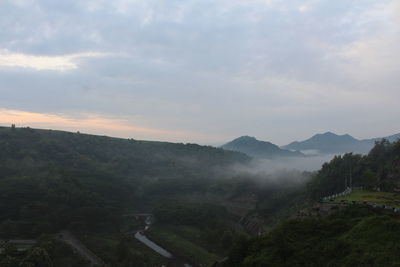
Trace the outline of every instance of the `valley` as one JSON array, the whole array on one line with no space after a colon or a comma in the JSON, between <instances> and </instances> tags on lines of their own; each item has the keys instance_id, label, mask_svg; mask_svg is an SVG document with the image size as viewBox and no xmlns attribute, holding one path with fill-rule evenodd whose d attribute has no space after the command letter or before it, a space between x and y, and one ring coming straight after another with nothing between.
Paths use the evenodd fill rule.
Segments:
<instances>
[{"instance_id":1,"label":"valley","mask_svg":"<svg viewBox=\"0 0 400 267\"><path fill-rule=\"evenodd\" d=\"M378 142L368 155L348 154L336 156L316 172L293 170L267 171L263 168L255 168L254 159L244 153L197 145L142 141L27 128L4 128L0 129L0 206L1 212L0 239L33 239L37 242L25 251L16 251L12 245L5 245L1 254L4 267L23 259L44 266L54 260L59 267L68 266L73 262L77 266L101 265L116 266L251 266L268 262L277 266L287 261L297 264L302 258L295 253L303 253L318 263L318 257L305 251L303 245L292 245L281 240L301 238L311 241L315 237L306 230L309 224L325 229L336 220L350 220L341 234L348 235L354 225L351 221L362 224L376 216L389 216L395 223L397 215L361 206L344 204L360 201L398 206L398 143ZM351 166L352 186L365 188L334 199L342 208L314 206L322 197L342 192L349 181L349 166ZM271 252L259 257L260 263L253 262L254 248L261 253L269 247ZM5 256L14 260L5 266ZM324 243L326 239L321 239L317 248ZM73 250L80 252L72 257ZM329 228L325 234L331 235ZM320 222L320 214L324 214Z\"/></svg>"}]
</instances>

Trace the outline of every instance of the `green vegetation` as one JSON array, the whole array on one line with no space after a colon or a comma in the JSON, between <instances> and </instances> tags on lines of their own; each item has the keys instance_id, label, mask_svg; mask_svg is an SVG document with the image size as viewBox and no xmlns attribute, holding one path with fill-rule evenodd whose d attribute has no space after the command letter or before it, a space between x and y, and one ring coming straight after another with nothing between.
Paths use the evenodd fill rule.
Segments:
<instances>
[{"instance_id":1,"label":"green vegetation","mask_svg":"<svg viewBox=\"0 0 400 267\"><path fill-rule=\"evenodd\" d=\"M325 217L319 216L288 220L283 222L267 234L251 238L242 238L236 241L229 254L229 258L221 266L341 266L400 266L400 214L386 210L357 205L351 205L340 209L336 209L336 212ZM343 199L359 201L374 202L392 206L399 206L400 195L398 191L400 183L400 141L390 143L385 140L377 143L367 156L348 154L337 156L329 163L325 163L320 171L316 173L307 188L310 199L317 200L321 197L341 192L345 189L345 178L348 186L350 175L355 186L362 186L366 190L356 190L348 196L337 198L337 200Z\"/></svg>"},{"instance_id":2,"label":"green vegetation","mask_svg":"<svg viewBox=\"0 0 400 267\"><path fill-rule=\"evenodd\" d=\"M235 163L246 163L250 157L240 153L191 144L176 144L161 142L138 141L57 131L50 131L25 128L10 128L0 127L0 238L30 238L37 239L44 234L56 234L63 229L69 229L83 236L93 237L92 241L107 235L107 238L93 242L84 239L89 248L99 253L107 262L127 266L145 266L151 262L157 262L157 255L149 254L145 246L130 241L122 242L121 232L126 224L122 214L145 211L150 212L159 205L186 195L196 194L200 196L213 188L223 188L223 180L217 176L217 172L224 174L224 169ZM119 262L121 251L125 251L129 259L131 254L142 261ZM204 198L199 198L198 202L205 202Z\"/></svg>"},{"instance_id":3,"label":"green vegetation","mask_svg":"<svg viewBox=\"0 0 400 267\"><path fill-rule=\"evenodd\" d=\"M278 146L272 143L264 141L257 140L256 138L248 136L242 136L235 139L222 146L222 148L235 151L239 151L258 158L265 158L270 159L286 157L304 157L305 155L298 151L294 151L290 150L282 149Z\"/></svg>"},{"instance_id":4,"label":"green vegetation","mask_svg":"<svg viewBox=\"0 0 400 267\"><path fill-rule=\"evenodd\" d=\"M228 251L234 238L240 234L232 228L229 218L229 214L225 208L216 204L175 203L160 206L153 212L157 220L148 233L149 237L170 250L173 254L185 259L187 261L193 263L198 263L209 264L225 255Z\"/></svg>"},{"instance_id":5,"label":"green vegetation","mask_svg":"<svg viewBox=\"0 0 400 267\"><path fill-rule=\"evenodd\" d=\"M311 217L304 219L291 220L285 222L268 234L250 239L244 239L237 243L230 253L229 260L222 265L231 267L238 266L333 266L400 266L400 245L398 241L400 237L400 227L399 216L384 211L355 206L350 206L326 218Z\"/></svg>"},{"instance_id":6,"label":"green vegetation","mask_svg":"<svg viewBox=\"0 0 400 267\"><path fill-rule=\"evenodd\" d=\"M48 236L44 236L38 240L38 243L31 248L23 251L19 250L20 246L6 245L0 255L0 266L5 267L14 267L18 266L23 267L30 267L34 266L47 267L51 267L55 266L60 267L68 267L72 266L81 267L88 267L91 265L74 252L71 247L58 240Z\"/></svg>"},{"instance_id":7,"label":"green vegetation","mask_svg":"<svg viewBox=\"0 0 400 267\"><path fill-rule=\"evenodd\" d=\"M345 180L349 186L350 176L352 177L353 186L359 187L360 186L367 190L390 192L395 192L400 190L400 141L391 143L385 140L376 143L373 149L365 156L360 155L346 154L342 156L335 156L329 163L325 163L309 185L309 191L312 198L316 200L322 197L341 192L345 189Z\"/></svg>"},{"instance_id":8,"label":"green vegetation","mask_svg":"<svg viewBox=\"0 0 400 267\"><path fill-rule=\"evenodd\" d=\"M54 238L64 228L76 233L84 244L112 266L149 266L167 264L168 260L158 255L133 238L133 233L143 227L143 222L133 219L132 213L154 213L155 221L146 235L184 261L195 265L208 264L229 254L228 266L394 266L399 263L399 245L394 241L399 239L399 217L394 213L357 206L349 207L329 216L282 221L294 212L320 197L343 191L345 178L351 175L354 186L363 186L365 191L354 191L347 199L382 203L398 207L400 180L400 143L378 142L367 156L348 154L336 157L315 174L284 171L273 175L236 170L232 166L245 166L251 159L240 153L190 144L179 144L130 140L55 131L46 131L27 128L0 128L0 239L29 238L40 240L36 245L23 252L7 245L0 254L0 266L15 266L26 262L30 266L84 266L88 265L66 245ZM268 230L267 234L249 237L263 230Z\"/></svg>"},{"instance_id":9,"label":"green vegetation","mask_svg":"<svg viewBox=\"0 0 400 267\"><path fill-rule=\"evenodd\" d=\"M192 263L203 264L210 264L221 257L214 254L205 249L203 246L197 244L195 239L204 233L193 227L189 228L181 229L182 226L174 226L170 225L168 226L160 226L162 227L155 226L151 228L149 235L150 238L155 241L162 246L168 248L169 251L175 255L186 260L187 261Z\"/></svg>"},{"instance_id":10,"label":"green vegetation","mask_svg":"<svg viewBox=\"0 0 400 267\"><path fill-rule=\"evenodd\" d=\"M344 196L335 198L335 200L361 201L362 202L371 202L379 204L381 204L393 207L400 207L400 194L398 193L383 192L379 192L363 190L353 190L351 194Z\"/></svg>"},{"instance_id":11,"label":"green vegetation","mask_svg":"<svg viewBox=\"0 0 400 267\"><path fill-rule=\"evenodd\" d=\"M81 241L97 255L101 255L103 260L112 266L131 267L161 266L162 264L166 264L167 260L152 250L144 246L131 235L118 234L112 233L90 233L86 232L81 234Z\"/></svg>"},{"instance_id":12,"label":"green vegetation","mask_svg":"<svg viewBox=\"0 0 400 267\"><path fill-rule=\"evenodd\" d=\"M168 249L193 263L209 262L226 254L233 240L243 231L238 223L242 217L253 216L262 224L263 220L272 221L276 214L281 214L291 206L282 204L277 209L273 203L285 202L288 191L293 196L302 191L304 182L293 184L289 182L292 176L299 176L303 182L310 176L306 173L284 173L280 179L273 179L264 173L254 174L232 170L233 165L245 165L252 159L241 153L192 144L179 144L141 141L58 131L0 127L0 238L38 239L45 234L57 235L63 228L72 231L93 251L112 266L141 266L156 265L166 261L132 238L132 233L142 227L140 222L127 219L124 215L135 213L154 213L156 223L150 233L155 240L168 243ZM20 255L19 261L25 256Z\"/></svg>"}]
</instances>

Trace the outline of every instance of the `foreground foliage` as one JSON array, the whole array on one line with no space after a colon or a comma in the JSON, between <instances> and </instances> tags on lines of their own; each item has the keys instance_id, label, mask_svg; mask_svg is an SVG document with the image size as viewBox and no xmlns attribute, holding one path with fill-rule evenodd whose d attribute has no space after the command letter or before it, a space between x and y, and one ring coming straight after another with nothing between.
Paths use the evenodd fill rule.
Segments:
<instances>
[{"instance_id":1,"label":"foreground foliage","mask_svg":"<svg viewBox=\"0 0 400 267\"><path fill-rule=\"evenodd\" d=\"M339 201L342 200L353 201L368 202L380 204L392 207L396 207L400 208L400 195L399 193L387 192L382 192L363 190L353 190L350 195L341 196L334 199Z\"/></svg>"},{"instance_id":2,"label":"foreground foliage","mask_svg":"<svg viewBox=\"0 0 400 267\"><path fill-rule=\"evenodd\" d=\"M91 237L84 241L102 257L115 266L144 266L158 261L157 256L148 252L146 248L131 241L127 242L121 237L125 213L150 212L161 203L165 203L169 199L174 199L182 195L201 194L215 188L223 188L224 180L218 179L217 172L224 174L224 169L232 164L248 162L250 158L244 154L220 149L192 144L180 144L140 141L57 131L22 128L13 128L0 127L0 239L18 238L25 239L36 239L47 232L56 235L61 229L69 229L83 236ZM103 247L92 241L102 236L107 236ZM21 263L26 254L15 254ZM237 186L233 183L229 190L234 190ZM199 198L200 203L205 198Z\"/></svg>"},{"instance_id":3,"label":"foreground foliage","mask_svg":"<svg viewBox=\"0 0 400 267\"><path fill-rule=\"evenodd\" d=\"M366 156L356 155L350 153L342 156L335 156L329 163L325 163L309 185L309 191L312 198L316 200L322 197L341 192L345 190L345 184L350 187L350 177L352 181L352 186L359 187L369 190L389 192L400 192L400 141L391 143L385 140L376 143L373 149Z\"/></svg>"},{"instance_id":4,"label":"foreground foliage","mask_svg":"<svg viewBox=\"0 0 400 267\"><path fill-rule=\"evenodd\" d=\"M209 147L204 147L197 145L139 141L54 131L35 130L28 128L0 128L0 236L4 238L15 236L34 237L46 232L54 232L66 227L81 230L87 229L101 231L118 230L120 216L126 207L140 206L145 199L154 195L164 196L178 192L204 189L207 184L206 179L214 167L221 167L237 162L248 160L248 157L242 154Z\"/></svg>"},{"instance_id":5,"label":"foreground foliage","mask_svg":"<svg viewBox=\"0 0 400 267\"><path fill-rule=\"evenodd\" d=\"M235 243L230 252L228 260L224 262L222 266L340 266L400 266L400 215L391 211L356 205L351 205L326 217L315 216L285 221L269 233L250 239L243 238ZM351 178L354 186L363 187L365 190L357 190L345 198L360 201L380 202L396 206L400 197L399 191L400 185L400 141L391 143L385 140L376 143L374 148L366 156L349 154L334 157L332 161L324 164L321 170L316 173L308 186L307 194L311 200L317 200L322 197L341 192L348 186Z\"/></svg>"},{"instance_id":6,"label":"foreground foliage","mask_svg":"<svg viewBox=\"0 0 400 267\"><path fill-rule=\"evenodd\" d=\"M237 243L231 251L229 259L224 266L351 266L399 266L400 262L400 223L398 215L379 210L362 207L351 206L326 218L312 217L287 221L266 235L251 239L244 239Z\"/></svg>"},{"instance_id":7,"label":"foreground foliage","mask_svg":"<svg viewBox=\"0 0 400 267\"><path fill-rule=\"evenodd\" d=\"M3 247L3 251L0 255L0 266L5 267L32 267L36 266L45 267L68 267L72 266L81 267L88 267L91 265L74 252L72 248L59 240L47 236L43 236L38 241L38 243L31 248L21 251L18 246L8 244Z\"/></svg>"}]
</instances>

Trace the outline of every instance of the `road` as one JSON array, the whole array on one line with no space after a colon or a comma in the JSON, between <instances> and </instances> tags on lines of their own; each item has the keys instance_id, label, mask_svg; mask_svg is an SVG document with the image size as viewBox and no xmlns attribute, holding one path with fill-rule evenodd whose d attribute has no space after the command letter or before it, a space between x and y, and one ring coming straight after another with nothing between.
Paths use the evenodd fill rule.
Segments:
<instances>
[{"instance_id":1,"label":"road","mask_svg":"<svg viewBox=\"0 0 400 267\"><path fill-rule=\"evenodd\" d=\"M141 233L141 231L139 231L133 236L141 242L161 255L167 258L172 258L172 254L155 243L147 238L144 234Z\"/></svg>"},{"instance_id":2,"label":"road","mask_svg":"<svg viewBox=\"0 0 400 267\"><path fill-rule=\"evenodd\" d=\"M186 267L193 267L189 264L185 263L181 263L180 259L178 259L175 257L169 252L146 237L144 233L150 228L152 221L151 219L150 221L151 214L143 214L147 216L146 217L144 229L142 228L137 231L134 235L135 238L156 252L165 257L174 261L179 261L174 264L179 264L173 266L178 266L178 265Z\"/></svg>"},{"instance_id":3,"label":"road","mask_svg":"<svg viewBox=\"0 0 400 267\"><path fill-rule=\"evenodd\" d=\"M76 249L79 254L84 258L88 260L92 266L106 266L105 262L103 261L97 256L92 252L82 243L70 232L65 230L60 233L61 237L61 241L62 240L70 245L75 249Z\"/></svg>"}]
</instances>

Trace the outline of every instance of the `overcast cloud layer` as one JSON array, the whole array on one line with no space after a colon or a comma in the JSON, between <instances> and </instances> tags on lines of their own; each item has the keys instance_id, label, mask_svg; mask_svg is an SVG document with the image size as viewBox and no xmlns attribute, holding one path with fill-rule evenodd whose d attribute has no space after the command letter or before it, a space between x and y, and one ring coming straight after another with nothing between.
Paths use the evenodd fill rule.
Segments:
<instances>
[{"instance_id":1,"label":"overcast cloud layer","mask_svg":"<svg viewBox=\"0 0 400 267\"><path fill-rule=\"evenodd\" d=\"M400 74L400 2L396 0L306 0L127 0L105 1L3 0L0 5L0 125L15 122L24 125L86 131L140 139L164 140L213 144L222 143L240 135L248 134L283 145L295 139L304 139L317 132L333 131L341 134L348 133L360 138L383 136L400 132ZM98 124L90 124L94 117ZM52 118L50 123L44 118Z\"/></svg>"}]
</instances>

